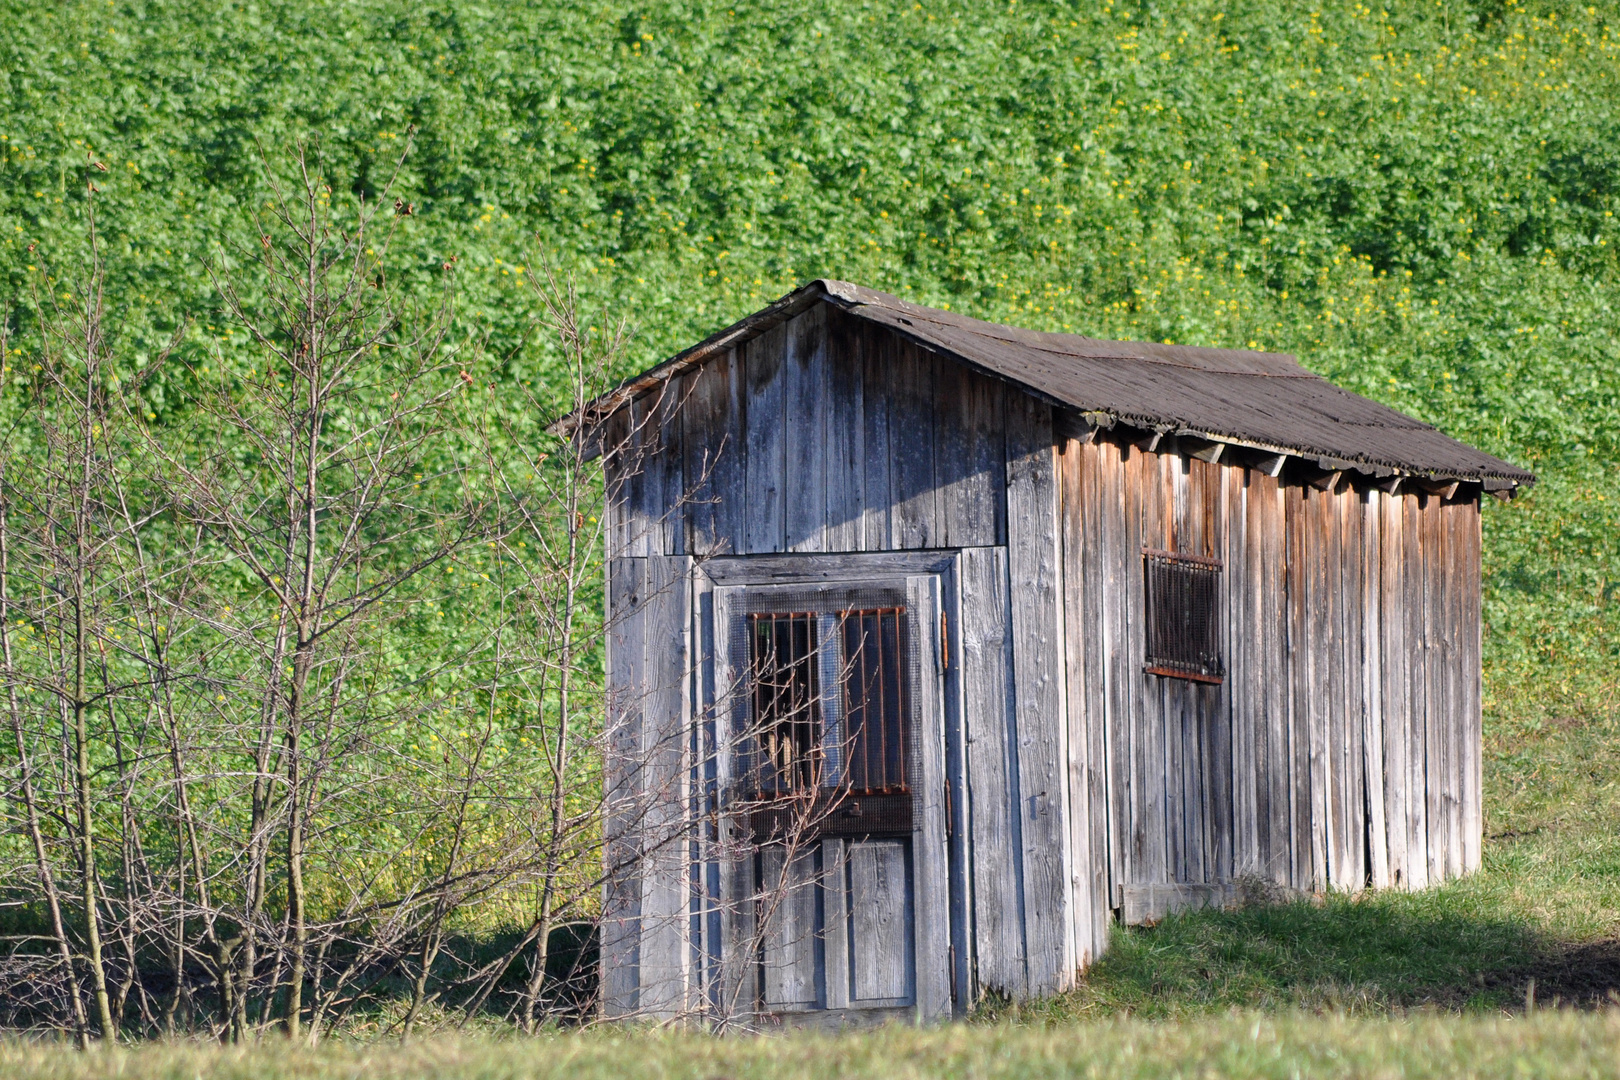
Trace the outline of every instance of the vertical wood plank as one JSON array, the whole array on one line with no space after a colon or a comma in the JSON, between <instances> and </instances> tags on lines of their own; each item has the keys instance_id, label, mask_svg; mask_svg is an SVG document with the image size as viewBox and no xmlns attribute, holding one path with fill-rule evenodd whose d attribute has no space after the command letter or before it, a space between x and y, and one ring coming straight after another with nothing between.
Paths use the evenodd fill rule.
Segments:
<instances>
[{"instance_id":1,"label":"vertical wood plank","mask_svg":"<svg viewBox=\"0 0 1620 1080\"><path fill-rule=\"evenodd\" d=\"M1093 503L1099 566L1097 586L1102 660L1101 695L1105 730L1108 806L1109 908L1120 907L1122 885L1134 879L1136 861L1133 849L1139 800L1135 778L1130 688L1138 674L1132 670L1124 614L1129 594L1129 561L1126 555L1128 467L1133 464L1123 456L1120 444L1110 440L1096 442L1097 465L1096 476L1097 497Z\"/></svg>"},{"instance_id":2,"label":"vertical wood plank","mask_svg":"<svg viewBox=\"0 0 1620 1080\"><path fill-rule=\"evenodd\" d=\"M964 642L962 632L962 558L958 552L939 579L944 657L942 716L944 736L944 777L948 888L950 1009L952 1016L965 1016L975 1003L972 877L972 827L968 777L963 671Z\"/></svg>"},{"instance_id":3,"label":"vertical wood plank","mask_svg":"<svg viewBox=\"0 0 1620 1080\"><path fill-rule=\"evenodd\" d=\"M902 549L916 549L940 546L935 514L936 506L934 451L936 428L934 409L934 386L943 365L957 366L954 361L942 360L901 339L893 339L889 351L895 362L891 384L889 460L893 504L891 512L893 546Z\"/></svg>"},{"instance_id":4,"label":"vertical wood plank","mask_svg":"<svg viewBox=\"0 0 1620 1080\"><path fill-rule=\"evenodd\" d=\"M624 445L619 455L627 514L626 530L627 540L626 554L637 556L662 555L662 512L659 503L662 495L664 459L661 454L655 396L648 394L634 400L619 413L630 417Z\"/></svg>"},{"instance_id":5,"label":"vertical wood plank","mask_svg":"<svg viewBox=\"0 0 1620 1080\"><path fill-rule=\"evenodd\" d=\"M1232 681L1203 690L1203 720L1207 725L1205 774L1207 778L1205 808L1208 836L1209 881L1228 883L1234 879L1234 810L1236 802L1232 732ZM1232 575L1240 570L1228 556L1230 492L1234 481L1241 483L1241 470L1200 462L1206 474L1205 499L1208 536L1206 547L1211 554L1222 559L1224 566L1219 604L1223 630L1230 625Z\"/></svg>"},{"instance_id":6,"label":"vertical wood plank","mask_svg":"<svg viewBox=\"0 0 1620 1080\"><path fill-rule=\"evenodd\" d=\"M1408 739L1408 793L1410 833L1408 848L1409 872L1414 890L1424 888L1437 879L1431 878L1431 869L1429 816L1432 808L1427 772L1429 749L1427 733L1427 639L1425 623L1423 517L1419 495L1409 494L1402 497L1403 535L1406 551L1403 605L1406 621L1406 660L1410 674L1406 688L1409 726Z\"/></svg>"},{"instance_id":7,"label":"vertical wood plank","mask_svg":"<svg viewBox=\"0 0 1620 1080\"><path fill-rule=\"evenodd\" d=\"M1106 944L1106 914L1109 907L1106 838L1106 800L1103 723L1100 689L1100 643L1095 586L1100 575L1096 547L1100 538L1094 519L1096 493L1094 479L1097 447L1068 439L1061 460L1063 491L1062 495L1064 615L1068 733L1072 888L1078 964L1082 969L1094 961Z\"/></svg>"},{"instance_id":8,"label":"vertical wood plank","mask_svg":"<svg viewBox=\"0 0 1620 1080\"><path fill-rule=\"evenodd\" d=\"M848 872L847 855L849 841L842 839L827 839L822 842L822 887L826 1009L833 1010L848 1008L850 1004L852 944L848 932Z\"/></svg>"},{"instance_id":9,"label":"vertical wood plank","mask_svg":"<svg viewBox=\"0 0 1620 1080\"><path fill-rule=\"evenodd\" d=\"M1251 471L1245 468L1228 469L1226 485L1226 635L1231 730L1233 801L1232 856L1234 876L1262 876L1266 869L1261 847L1268 801L1260 781L1268 751L1263 732L1263 712L1258 680L1261 669L1274 674L1276 669L1264 666L1258 622L1259 569L1257 565L1257 544L1252 533Z\"/></svg>"},{"instance_id":10,"label":"vertical wood plank","mask_svg":"<svg viewBox=\"0 0 1620 1080\"><path fill-rule=\"evenodd\" d=\"M785 368L791 366L786 355L792 343L786 324L780 324L743 345L746 369L745 452L746 499L742 509L742 529L737 551L747 554L777 552L785 549L786 444L785 427Z\"/></svg>"},{"instance_id":11,"label":"vertical wood plank","mask_svg":"<svg viewBox=\"0 0 1620 1080\"><path fill-rule=\"evenodd\" d=\"M740 353L733 348L685 376L683 387L682 428L684 470L683 483L689 494L685 519L687 552L701 557L734 552L744 499L745 481L743 436L746 405L745 377Z\"/></svg>"},{"instance_id":12,"label":"vertical wood plank","mask_svg":"<svg viewBox=\"0 0 1620 1080\"><path fill-rule=\"evenodd\" d=\"M601 954L603 1007L609 1018L633 1015L639 1007L642 878L638 835L642 818L641 772L635 768L642 741L642 688L646 630L642 603L646 560L621 557L608 563L608 711L606 741L609 749L604 806L604 888Z\"/></svg>"},{"instance_id":13,"label":"vertical wood plank","mask_svg":"<svg viewBox=\"0 0 1620 1080\"><path fill-rule=\"evenodd\" d=\"M608 558L643 557L647 554L645 530L640 495L642 480L635 467L637 452L633 408L628 406L619 409L603 422L604 444L604 501L608 524Z\"/></svg>"},{"instance_id":14,"label":"vertical wood plank","mask_svg":"<svg viewBox=\"0 0 1620 1080\"><path fill-rule=\"evenodd\" d=\"M666 380L653 395L652 421L658 442L657 449L659 457L657 506L661 544L657 553L672 555L685 555L686 531L684 517L688 496L684 469L685 461L682 408L687 394L687 378L683 375Z\"/></svg>"},{"instance_id":15,"label":"vertical wood plank","mask_svg":"<svg viewBox=\"0 0 1620 1080\"><path fill-rule=\"evenodd\" d=\"M1352 760L1357 773L1360 767L1359 755L1352 759L1350 741L1350 710L1354 702L1350 675L1353 669L1348 654L1349 607L1346 586L1350 556L1345 520L1346 492L1329 492L1323 500L1328 533L1327 558L1328 635L1322 646L1328 673L1328 705L1330 830L1329 835L1329 885L1336 890L1351 890L1359 884L1361 863L1353 858L1351 837L1361 826L1360 806L1353 807Z\"/></svg>"},{"instance_id":16,"label":"vertical wood plank","mask_svg":"<svg viewBox=\"0 0 1620 1080\"><path fill-rule=\"evenodd\" d=\"M897 346L893 335L868 325L861 327L858 338L861 352L863 428L864 504L862 524L862 551L891 551L895 546L892 525L893 494L890 464L891 427L891 407L894 391Z\"/></svg>"},{"instance_id":17,"label":"vertical wood plank","mask_svg":"<svg viewBox=\"0 0 1620 1080\"><path fill-rule=\"evenodd\" d=\"M1167 802L1171 782L1161 681L1143 673L1145 658L1145 595L1141 546L1165 549L1171 543L1169 518L1172 511L1172 475L1167 467L1170 454L1145 453L1132 455L1137 467L1127 481L1127 527L1135 525L1136 536L1127 553L1129 580L1124 609L1127 619L1122 629L1131 654L1132 695L1130 724L1132 729L1137 791L1140 800L1135 821L1134 853L1138 861L1130 883L1158 883L1171 881L1173 855L1170 832L1173 816Z\"/></svg>"},{"instance_id":18,"label":"vertical wood plank","mask_svg":"<svg viewBox=\"0 0 1620 1080\"><path fill-rule=\"evenodd\" d=\"M1288 559L1287 590L1287 645L1288 667L1291 673L1288 724L1291 754L1291 887L1304 890L1316 889L1313 833L1312 736L1312 698L1314 693L1309 658L1310 611L1313 598L1308 587L1310 579L1307 542L1309 520L1306 498L1309 488L1291 483L1286 489Z\"/></svg>"},{"instance_id":19,"label":"vertical wood plank","mask_svg":"<svg viewBox=\"0 0 1620 1080\"><path fill-rule=\"evenodd\" d=\"M763 999L768 1011L803 1011L823 1005L820 927L818 917L819 847L796 851L791 863L782 847L769 847L762 851L761 913L764 923L762 939ZM900 914L884 912L894 919Z\"/></svg>"},{"instance_id":20,"label":"vertical wood plank","mask_svg":"<svg viewBox=\"0 0 1620 1080\"><path fill-rule=\"evenodd\" d=\"M1385 745L1386 821L1391 886L1411 887L1411 877L1407 848L1410 832L1408 746L1410 723L1408 682L1411 667L1406 652L1406 618L1404 600L1404 573L1406 554L1401 497L1393 494L1378 493L1382 561L1380 571L1381 705Z\"/></svg>"},{"instance_id":21,"label":"vertical wood plank","mask_svg":"<svg viewBox=\"0 0 1620 1080\"><path fill-rule=\"evenodd\" d=\"M831 391L828 385L825 304L816 304L786 324L787 355L784 364L785 403L784 418L786 444L784 506L787 550L801 552L827 551L830 434L837 426L830 420Z\"/></svg>"},{"instance_id":22,"label":"vertical wood plank","mask_svg":"<svg viewBox=\"0 0 1620 1080\"><path fill-rule=\"evenodd\" d=\"M740 587L715 587L710 594L713 616L713 725L715 749L714 776L719 805L713 854L717 884L718 959L712 977L711 1001L722 1028L751 1022L759 994L753 915L756 902L751 841L747 837L747 823L730 805L734 776L735 696L744 690L745 657L732 655L731 629L742 599Z\"/></svg>"},{"instance_id":23,"label":"vertical wood plank","mask_svg":"<svg viewBox=\"0 0 1620 1080\"><path fill-rule=\"evenodd\" d=\"M1001 548L968 548L961 553L962 686L973 868L972 880L977 980L981 988L1021 999L1028 991L1024 938L1022 818L1018 785L1016 723L1012 679L1011 613L1006 551Z\"/></svg>"},{"instance_id":24,"label":"vertical wood plank","mask_svg":"<svg viewBox=\"0 0 1620 1080\"><path fill-rule=\"evenodd\" d=\"M1020 602L1012 607L1013 669L1023 830L1023 859L1027 954L1031 994L1050 993L1066 986L1074 970L1068 881L1067 758L1062 633L1059 498L1050 406L1026 395L1013 395L1008 402L1008 556L1010 578L1020 583Z\"/></svg>"},{"instance_id":25,"label":"vertical wood plank","mask_svg":"<svg viewBox=\"0 0 1620 1080\"><path fill-rule=\"evenodd\" d=\"M1447 670L1446 639L1447 621L1442 576L1445 567L1444 524L1440 497L1427 495L1423 517L1425 638L1427 687L1426 708L1426 734L1429 752L1427 782L1432 792L1429 842L1431 883L1442 883L1449 878L1450 850L1449 838L1450 806L1449 718L1446 697Z\"/></svg>"},{"instance_id":26,"label":"vertical wood plank","mask_svg":"<svg viewBox=\"0 0 1620 1080\"><path fill-rule=\"evenodd\" d=\"M1189 851L1195 825L1192 805L1198 794L1189 777L1196 769L1196 746L1189 745L1187 689L1182 681L1148 675L1147 680L1152 689L1149 700L1159 703L1156 727L1162 741L1166 870L1165 881L1196 881L1190 863L1193 853ZM1153 546L1172 550L1182 541L1187 525L1187 458L1177 452L1158 453L1162 520L1167 542ZM1146 605L1144 593L1143 604L1144 622Z\"/></svg>"},{"instance_id":27,"label":"vertical wood plank","mask_svg":"<svg viewBox=\"0 0 1620 1080\"><path fill-rule=\"evenodd\" d=\"M823 304L824 330L827 339L826 360L826 543L828 551L849 552L863 550L863 518L866 504L864 451L865 418L863 400L864 368L858 327L850 317Z\"/></svg>"},{"instance_id":28,"label":"vertical wood plank","mask_svg":"<svg viewBox=\"0 0 1620 1080\"><path fill-rule=\"evenodd\" d=\"M911 928L914 918L906 841L901 840L866 840L851 842L848 856L851 953L851 1005L902 1004L915 1000L913 980L917 961Z\"/></svg>"},{"instance_id":29,"label":"vertical wood plank","mask_svg":"<svg viewBox=\"0 0 1620 1080\"><path fill-rule=\"evenodd\" d=\"M613 485L624 514L618 524L618 551L625 556L670 555L685 542L680 522L682 475L682 445L678 404L682 379L678 377L637 398L618 413L609 427L617 449L613 456Z\"/></svg>"},{"instance_id":30,"label":"vertical wood plank","mask_svg":"<svg viewBox=\"0 0 1620 1080\"><path fill-rule=\"evenodd\" d=\"M642 603L643 648L642 743L637 761L643 773L641 796L644 805L641 822L642 872L639 1012L666 1019L686 1013L692 1006L690 918L691 879L686 810L688 803L690 713L689 558L654 556L647 558Z\"/></svg>"},{"instance_id":31,"label":"vertical wood plank","mask_svg":"<svg viewBox=\"0 0 1620 1080\"><path fill-rule=\"evenodd\" d=\"M1344 683L1348 700L1344 718L1347 744L1345 776L1348 797L1344 800L1345 840L1347 855L1341 887L1360 891L1368 880L1368 822L1364 732L1365 696L1362 612L1363 579L1366 555L1363 521L1363 493L1348 488L1341 496L1341 534L1345 555L1342 603L1345 617L1342 653L1345 667Z\"/></svg>"},{"instance_id":32,"label":"vertical wood plank","mask_svg":"<svg viewBox=\"0 0 1620 1080\"><path fill-rule=\"evenodd\" d=\"M1461 876L1464 870L1464 776L1465 734L1469 727L1463 700L1463 599L1467 589L1466 576L1460 563L1462 503L1444 503L1440 501L1442 562L1436 585L1441 593L1445 624L1445 680L1444 684L1447 797L1447 851L1446 870L1448 879Z\"/></svg>"},{"instance_id":33,"label":"vertical wood plank","mask_svg":"<svg viewBox=\"0 0 1620 1080\"><path fill-rule=\"evenodd\" d=\"M717 685L715 628L717 624L713 582L694 559L691 572L690 631L693 652L694 714L692 718L693 790L691 819L694 835L694 946L694 984L698 1000L712 1018L719 1008L724 947L722 920L723 895L720 868L721 856L719 762L716 723Z\"/></svg>"},{"instance_id":34,"label":"vertical wood plank","mask_svg":"<svg viewBox=\"0 0 1620 1080\"><path fill-rule=\"evenodd\" d=\"M1360 601L1362 614L1363 762L1368 820L1368 864L1372 888L1385 889L1392 884L1387 810L1389 796L1385 782L1384 696L1382 599L1384 575L1382 492L1375 488L1366 491L1361 507L1363 569Z\"/></svg>"},{"instance_id":35,"label":"vertical wood plank","mask_svg":"<svg viewBox=\"0 0 1620 1080\"><path fill-rule=\"evenodd\" d=\"M1311 777L1311 823L1313 891L1324 891L1332 884L1330 863L1333 831L1333 797L1330 753L1332 701L1330 648L1332 643L1331 628L1336 608L1327 570L1331 564L1337 570L1336 549L1330 551L1325 541L1330 531L1331 496L1311 488L1305 491L1309 531L1305 539L1308 581L1308 632L1306 661L1310 675L1309 725Z\"/></svg>"},{"instance_id":36,"label":"vertical wood plank","mask_svg":"<svg viewBox=\"0 0 1620 1080\"><path fill-rule=\"evenodd\" d=\"M936 520L938 524L938 545L944 547L992 546L1005 543L1005 496L1004 383L981 375L953 361L943 360L938 363L935 390L936 439L935 446Z\"/></svg>"},{"instance_id":37,"label":"vertical wood plank","mask_svg":"<svg viewBox=\"0 0 1620 1080\"><path fill-rule=\"evenodd\" d=\"M1260 568L1259 608L1255 639L1262 644L1263 652L1260 699L1263 703L1266 753L1262 789L1266 794L1266 837L1263 849L1266 879L1283 885L1295 885L1293 834L1293 783L1291 710L1293 667L1288 648L1290 622L1289 597L1291 537L1287 527L1287 495L1277 479L1260 472L1250 472L1251 502L1256 506L1257 564Z\"/></svg>"},{"instance_id":38,"label":"vertical wood plank","mask_svg":"<svg viewBox=\"0 0 1620 1080\"><path fill-rule=\"evenodd\" d=\"M919 1016L926 1021L945 1019L951 1015L951 991L954 973L951 958L949 863L946 808L944 660L941 650L942 595L938 575L913 576L907 579L908 603L918 615L918 663L921 670L915 688L917 710L920 717L916 756L921 768L920 782L914 794L915 815L911 847L915 900L915 993Z\"/></svg>"},{"instance_id":39,"label":"vertical wood plank","mask_svg":"<svg viewBox=\"0 0 1620 1080\"><path fill-rule=\"evenodd\" d=\"M1345 564L1347 560L1342 523L1343 494L1330 491L1322 499L1324 513L1326 634L1319 647L1327 685L1325 704L1327 742L1329 823L1327 840L1329 857L1328 886L1340 891L1351 887L1349 868L1350 800L1348 738L1349 683L1346 659Z\"/></svg>"},{"instance_id":40,"label":"vertical wood plank","mask_svg":"<svg viewBox=\"0 0 1620 1080\"><path fill-rule=\"evenodd\" d=\"M1464 689L1465 739L1466 747L1464 821L1464 871L1472 873L1481 867L1483 826L1482 801L1482 678L1481 513L1481 499L1477 498L1465 509L1462 538L1463 556L1456 586L1463 591L1465 600L1462 631L1464 647L1463 669L1465 677Z\"/></svg>"}]
</instances>

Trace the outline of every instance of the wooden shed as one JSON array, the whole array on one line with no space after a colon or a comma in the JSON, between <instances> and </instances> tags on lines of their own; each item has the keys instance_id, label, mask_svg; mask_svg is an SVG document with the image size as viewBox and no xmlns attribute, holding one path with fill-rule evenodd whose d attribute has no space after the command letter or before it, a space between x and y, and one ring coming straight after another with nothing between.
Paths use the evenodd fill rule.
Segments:
<instances>
[{"instance_id":1,"label":"wooden shed","mask_svg":"<svg viewBox=\"0 0 1620 1080\"><path fill-rule=\"evenodd\" d=\"M987 991L1018 999L1063 990L1106 946L1111 922L1147 923L1179 909L1238 901L1247 892L1420 888L1477 869L1481 851L1480 500L1510 496L1533 476L1304 370L1287 354L1106 341L993 325L837 281L816 281L636 378L562 423L602 448L609 492L610 737L603 987L610 1015L706 1016L722 1023L836 1022L959 1014Z\"/></svg>"}]
</instances>

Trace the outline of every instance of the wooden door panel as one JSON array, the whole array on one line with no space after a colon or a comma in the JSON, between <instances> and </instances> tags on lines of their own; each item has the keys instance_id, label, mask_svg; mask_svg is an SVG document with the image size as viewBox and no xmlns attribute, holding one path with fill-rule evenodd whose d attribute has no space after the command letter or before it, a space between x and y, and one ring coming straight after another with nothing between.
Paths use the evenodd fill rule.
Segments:
<instances>
[{"instance_id":1,"label":"wooden door panel","mask_svg":"<svg viewBox=\"0 0 1620 1080\"><path fill-rule=\"evenodd\" d=\"M914 1001L915 971L913 893L907 840L863 840L851 843L848 858L848 892L851 1007L907 1005Z\"/></svg>"},{"instance_id":2,"label":"wooden door panel","mask_svg":"<svg viewBox=\"0 0 1620 1080\"><path fill-rule=\"evenodd\" d=\"M872 820L875 835L849 834L847 827L809 832L810 845L788 864L781 846L747 849L757 826L757 808L722 818L717 842L739 844L738 857L717 859L721 905L717 908L720 949L712 962L712 999L723 1017L767 1014L789 1023L845 1022L864 1023L899 1017L931 1019L950 1016L953 963L946 822L944 654L940 647L942 586L938 572L900 576L884 565L882 573L850 573L847 584L829 575L797 583L786 573L714 588L711 611L714 668L708 679L716 751L715 790L741 790L748 781L748 752L734 735L759 706L747 694L750 661L746 621L779 612L822 614L829 626L838 612L904 609L908 622L901 646L908 686L903 696L912 727L904 771L896 780L912 793L912 812L904 823ZM849 699L824 697L839 681L823 670L819 723L830 723L837 739ZM840 643L832 665L823 655L821 667L840 672L848 644L823 625L819 640ZM828 561L808 557L807 571Z\"/></svg>"},{"instance_id":3,"label":"wooden door panel","mask_svg":"<svg viewBox=\"0 0 1620 1080\"><path fill-rule=\"evenodd\" d=\"M826 996L822 988L821 935L818 891L820 880L818 850L802 851L788 867L783 851L766 849L761 855L760 903L764 929L763 943L764 1004L770 1012L822 1008Z\"/></svg>"}]
</instances>

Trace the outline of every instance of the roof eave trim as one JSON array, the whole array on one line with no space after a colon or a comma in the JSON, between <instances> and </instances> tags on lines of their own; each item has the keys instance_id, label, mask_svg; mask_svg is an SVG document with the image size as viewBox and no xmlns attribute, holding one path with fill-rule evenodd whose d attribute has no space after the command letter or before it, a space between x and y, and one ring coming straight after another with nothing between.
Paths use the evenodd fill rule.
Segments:
<instances>
[{"instance_id":1,"label":"roof eave trim","mask_svg":"<svg viewBox=\"0 0 1620 1080\"><path fill-rule=\"evenodd\" d=\"M1094 427L1110 427L1115 424L1176 437L1189 437L1276 456L1295 458L1309 462L1326 471L1356 471L1380 479L1394 477L1437 481L1448 480L1481 484L1486 493L1531 486L1535 481L1534 475L1506 476L1483 470L1464 471L1440 469L1423 469L1368 459L1346 458L1317 449L1273 443L1098 409L1088 410L1065 404L1064 408L1078 413L1084 422ZM1106 416L1108 423L1099 423Z\"/></svg>"}]
</instances>

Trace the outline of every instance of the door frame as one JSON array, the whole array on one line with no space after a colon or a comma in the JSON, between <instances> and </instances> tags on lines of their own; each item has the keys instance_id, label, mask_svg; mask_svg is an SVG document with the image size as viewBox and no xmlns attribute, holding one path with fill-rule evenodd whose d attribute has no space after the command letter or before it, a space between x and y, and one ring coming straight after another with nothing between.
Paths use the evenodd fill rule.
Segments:
<instances>
[{"instance_id":1,"label":"door frame","mask_svg":"<svg viewBox=\"0 0 1620 1080\"><path fill-rule=\"evenodd\" d=\"M940 783L934 791L932 780L919 794L919 828L913 832L912 854L917 943L914 1019L927 1022L965 1013L971 1000L971 918L968 904L966 795L960 682L959 557L956 551L776 554L708 557L695 566L691 611L701 659L694 674L695 766L702 774L693 777L702 815L716 823L716 832L700 841L694 865L693 950L702 996L719 1026L758 1022L754 999L737 993L738 962L725 955L725 942L736 937L724 899L734 887L728 862L704 849L726 847L720 797L729 782L715 718L723 711L725 693L716 661L726 650L716 639L716 590L737 587L905 586L909 605L926 600L942 620L938 633L922 633L917 644L920 670L932 685L918 702L934 699L918 718L926 728L918 734ZM860 1019L865 1010L822 1010L791 1015L810 1023ZM929 881L944 885L944 894L926 902L923 893ZM893 1010L873 1010L873 1021L894 1018Z\"/></svg>"}]
</instances>

